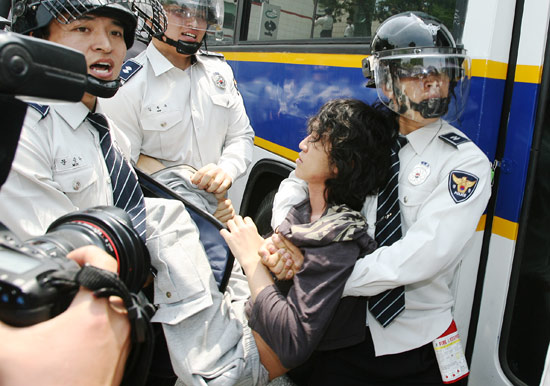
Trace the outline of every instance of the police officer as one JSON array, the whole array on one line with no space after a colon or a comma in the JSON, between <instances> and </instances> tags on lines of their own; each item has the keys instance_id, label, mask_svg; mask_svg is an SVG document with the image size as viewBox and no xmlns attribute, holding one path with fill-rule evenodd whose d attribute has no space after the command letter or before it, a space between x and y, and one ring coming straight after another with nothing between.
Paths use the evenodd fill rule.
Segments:
<instances>
[{"instance_id":1,"label":"police officer","mask_svg":"<svg viewBox=\"0 0 550 386\"><path fill-rule=\"evenodd\" d=\"M246 113L242 98L236 87L232 71L221 54L198 50L206 41L207 34L218 33L222 31L224 9L222 0L161 0L168 17L168 28L164 34L156 36L144 52L124 64L121 75L125 82L119 93L104 105L106 111L130 139L132 149L131 158L138 166L146 170L155 171L164 167L187 164L198 170L190 180L206 192L224 195L235 179L244 174L252 158L254 133ZM154 170L148 168L141 153L162 163Z\"/></svg>"},{"instance_id":2,"label":"police officer","mask_svg":"<svg viewBox=\"0 0 550 386\"><path fill-rule=\"evenodd\" d=\"M80 51L86 58L89 86L80 103L57 103L49 106L33 105L27 111L18 148L7 180L0 191L0 220L22 239L43 234L52 222L66 213L99 205L114 205L118 187L131 185L136 176L123 158L129 156L129 141L113 123L100 117L102 110L97 96L107 97L117 92L119 75L127 49L132 44L137 23L135 13L152 16L139 25L156 28L148 32L162 34L164 12L157 0L142 0L105 3L100 0L56 0L44 3L22 0L13 5L13 30L44 38ZM153 283L155 304L158 308L152 321L161 324L170 342L177 347L177 356L173 357L174 371L185 385L242 383L261 384L268 375L259 363L259 356L251 331L241 321L230 303L242 305L249 295L247 281L241 277L242 287L233 285L239 278L233 274L229 283L231 290L223 294L219 292L195 226L180 201L146 198L146 217L144 234L151 257L151 263L157 272ZM133 184L132 197L144 197L139 186ZM116 163L108 162L112 155L118 155ZM144 227L141 222L134 225L137 230ZM117 165L117 169L111 173L111 165ZM127 178L120 179L123 169ZM152 15L151 10L161 12Z\"/></svg>"},{"instance_id":3,"label":"police officer","mask_svg":"<svg viewBox=\"0 0 550 386\"><path fill-rule=\"evenodd\" d=\"M325 15L316 19L314 25L317 26L321 26L320 36L321 38L325 37L329 38L332 37L332 33L334 21L334 19L332 15L332 8L327 7L326 9L325 7Z\"/></svg>"},{"instance_id":4,"label":"police officer","mask_svg":"<svg viewBox=\"0 0 550 386\"><path fill-rule=\"evenodd\" d=\"M426 14L407 12L390 17L380 25L372 41L372 55L364 61L364 72L371 86L375 86L381 103L390 109L399 126L400 135L408 140L399 152L398 196L400 211L402 238L389 246L383 246L358 261L345 287L344 296L375 296L385 291L404 286L404 309L384 327L369 310L367 314L366 341L336 354L319 358L309 379L311 385L335 384L340 374L346 373L346 379L358 378L357 384L368 385L388 384L395 385L415 384L440 385L445 380L460 378L468 372L465 368L459 375L440 372L432 341L454 332L453 313L454 297L451 287L463 257L472 252L476 227L490 197L491 171L489 160L466 135L445 121L459 115L466 101L469 79L469 60L464 49L457 48L453 37L442 23ZM291 175L281 186L275 199L273 223L274 229L285 215L288 207L303 198L303 184ZM377 218L377 195L366 198L363 210L373 236L378 229L385 226L384 219ZM276 249L271 245L260 250L269 265L281 267L277 252L269 256ZM299 263L300 256L293 258Z\"/></svg>"}]
</instances>

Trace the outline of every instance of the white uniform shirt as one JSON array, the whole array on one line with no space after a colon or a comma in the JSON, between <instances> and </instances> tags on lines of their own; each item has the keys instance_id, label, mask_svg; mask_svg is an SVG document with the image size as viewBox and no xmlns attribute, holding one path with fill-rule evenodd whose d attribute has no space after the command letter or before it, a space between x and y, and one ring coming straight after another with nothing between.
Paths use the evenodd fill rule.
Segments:
<instances>
[{"instance_id":1,"label":"white uniform shirt","mask_svg":"<svg viewBox=\"0 0 550 386\"><path fill-rule=\"evenodd\" d=\"M377 356L407 351L431 342L445 331L451 323L454 300L451 288L461 259L470 246L477 224L487 205L491 191L491 168L487 158L474 143L467 141L455 146L441 139L441 135L457 134L465 139L465 135L445 122L440 120L407 135L408 143L400 150L399 196L402 222L403 238L389 247L382 247L358 261L344 289L344 296L371 296L405 284L405 311L384 329L369 312L366 318L373 338ZM296 177L292 176L283 182L275 199L272 226L278 225L290 207L304 198L306 188ZM377 196L368 196L362 211L367 219L370 234L374 237L376 218ZM453 173L456 178L467 176L466 180L477 182L463 193L451 194L459 189L453 179Z\"/></svg>"},{"instance_id":2,"label":"white uniform shirt","mask_svg":"<svg viewBox=\"0 0 550 386\"><path fill-rule=\"evenodd\" d=\"M99 133L86 119L89 110L83 103L71 104L56 104L49 107L50 111L44 116L32 107L28 107L24 124L12 168L7 180L0 190L0 220L22 239L43 234L49 225L60 216L69 212L99 205L113 205L111 181L99 143ZM129 155L129 141L110 124L112 138L124 155ZM99 106L96 112L102 113Z\"/></svg>"},{"instance_id":3,"label":"white uniform shirt","mask_svg":"<svg viewBox=\"0 0 550 386\"><path fill-rule=\"evenodd\" d=\"M133 73L113 98L102 100L103 107L107 114L128 137L131 142L132 161L137 162L140 153L156 158L166 166L181 164L188 164L198 169L209 163L217 164L234 180L244 174L252 158L254 133L245 110L242 98L235 86L233 73L229 65L219 56L199 54L195 56L196 60L186 71L175 67L152 44L132 61L143 66ZM122 72L129 70L124 65Z\"/></svg>"}]
</instances>

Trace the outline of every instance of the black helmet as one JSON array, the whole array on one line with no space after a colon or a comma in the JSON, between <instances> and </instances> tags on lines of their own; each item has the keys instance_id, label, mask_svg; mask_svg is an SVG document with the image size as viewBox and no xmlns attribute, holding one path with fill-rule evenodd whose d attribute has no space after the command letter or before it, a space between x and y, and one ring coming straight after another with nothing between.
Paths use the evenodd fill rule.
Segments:
<instances>
[{"instance_id":1,"label":"black helmet","mask_svg":"<svg viewBox=\"0 0 550 386\"><path fill-rule=\"evenodd\" d=\"M42 29L47 26L54 18L63 24L67 24L88 13L92 13L101 16L108 16L122 23L124 30L124 37L127 48L130 48L133 44L137 21L136 15L130 10L128 2L122 3L118 3L114 2L110 3L102 0L49 0L45 1L39 0L35 1L31 0L15 0L12 9L12 25L11 30L18 33L25 34Z\"/></svg>"},{"instance_id":2,"label":"black helmet","mask_svg":"<svg viewBox=\"0 0 550 386\"><path fill-rule=\"evenodd\" d=\"M394 111L414 120L416 110L424 119L440 117L446 114L446 119L451 120L458 118L464 109L469 89L470 71L470 59L466 54L466 50L458 48L450 32L439 20L424 13L416 12L405 12L388 18L379 26L371 43L371 56L363 59L363 74L368 80L367 87L376 87L381 101ZM415 80L423 83L418 88L410 87L405 90L402 79ZM437 86L432 89L433 95L429 95L423 90L427 81ZM450 104L452 97L455 103Z\"/></svg>"},{"instance_id":3,"label":"black helmet","mask_svg":"<svg viewBox=\"0 0 550 386\"><path fill-rule=\"evenodd\" d=\"M166 11L174 15L172 19L181 20L182 24L187 19L202 19L206 21L205 35L200 42L188 42L181 40L176 41L168 37L164 34L154 36L158 39L169 45L176 47L178 53L186 55L192 55L196 53L206 38L206 33L212 33L217 36L222 33L224 13L224 4L223 0L160 0Z\"/></svg>"},{"instance_id":4,"label":"black helmet","mask_svg":"<svg viewBox=\"0 0 550 386\"><path fill-rule=\"evenodd\" d=\"M89 13L100 16L105 16L115 19L123 25L126 48L130 48L133 44L136 34L141 41L155 34L163 33L166 28L166 16L158 0L14 0L12 8L12 31L23 34L34 32L37 37L41 37L40 33L54 19L63 24L68 24ZM106 81L88 75L86 91L93 95L106 98L113 97L120 85L120 80ZM140 23L138 28L138 15Z\"/></svg>"}]
</instances>

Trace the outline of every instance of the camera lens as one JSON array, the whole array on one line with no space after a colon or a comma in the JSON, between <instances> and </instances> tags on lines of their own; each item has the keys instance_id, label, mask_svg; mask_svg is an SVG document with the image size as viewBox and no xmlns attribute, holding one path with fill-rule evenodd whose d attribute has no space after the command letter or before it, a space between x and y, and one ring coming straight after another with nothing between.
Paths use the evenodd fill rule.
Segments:
<instances>
[{"instance_id":1,"label":"camera lens","mask_svg":"<svg viewBox=\"0 0 550 386\"><path fill-rule=\"evenodd\" d=\"M132 226L131 221L127 213L120 208L108 206L99 206L84 211L74 212L61 217L51 224L46 234L26 241L25 244L39 250L50 256L54 254L64 256L71 251L77 248L88 245L95 245L103 249L115 258L118 264L118 272L121 279L131 292L138 292L143 286L150 271L150 257L146 246Z\"/></svg>"}]
</instances>

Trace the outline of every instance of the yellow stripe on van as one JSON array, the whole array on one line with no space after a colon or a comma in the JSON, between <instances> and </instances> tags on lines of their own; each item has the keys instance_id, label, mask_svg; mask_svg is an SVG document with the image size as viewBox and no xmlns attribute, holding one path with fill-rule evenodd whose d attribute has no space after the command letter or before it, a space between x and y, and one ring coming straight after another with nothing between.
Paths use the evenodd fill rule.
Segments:
<instances>
[{"instance_id":1,"label":"yellow stripe on van","mask_svg":"<svg viewBox=\"0 0 550 386\"><path fill-rule=\"evenodd\" d=\"M288 64L317 65L341 67L361 68L362 59L367 55L337 54L303 53L273 52L221 52L225 57L228 60L251 62L284 63Z\"/></svg>"},{"instance_id":2,"label":"yellow stripe on van","mask_svg":"<svg viewBox=\"0 0 550 386\"><path fill-rule=\"evenodd\" d=\"M472 76L496 79L506 79L507 67L507 63L499 62L490 60L482 59L473 59L471 72Z\"/></svg>"},{"instance_id":3,"label":"yellow stripe on van","mask_svg":"<svg viewBox=\"0 0 550 386\"><path fill-rule=\"evenodd\" d=\"M289 149L274 143L261 138L256 136L254 140L254 144L259 147L276 154L281 156L289 160L295 162L298 157L298 152Z\"/></svg>"},{"instance_id":4,"label":"yellow stripe on van","mask_svg":"<svg viewBox=\"0 0 550 386\"><path fill-rule=\"evenodd\" d=\"M542 69L540 66L530 65L517 65L516 68L515 78L515 82L519 82L540 84L542 75Z\"/></svg>"},{"instance_id":5,"label":"yellow stripe on van","mask_svg":"<svg viewBox=\"0 0 550 386\"><path fill-rule=\"evenodd\" d=\"M492 233L506 238L515 241L517 238L518 230L519 226L518 223L513 222L499 217L495 217L493 221L492 229Z\"/></svg>"},{"instance_id":6,"label":"yellow stripe on van","mask_svg":"<svg viewBox=\"0 0 550 386\"><path fill-rule=\"evenodd\" d=\"M485 229L486 223L486 216L484 213L480 219L477 226L476 231L483 231Z\"/></svg>"}]
</instances>

